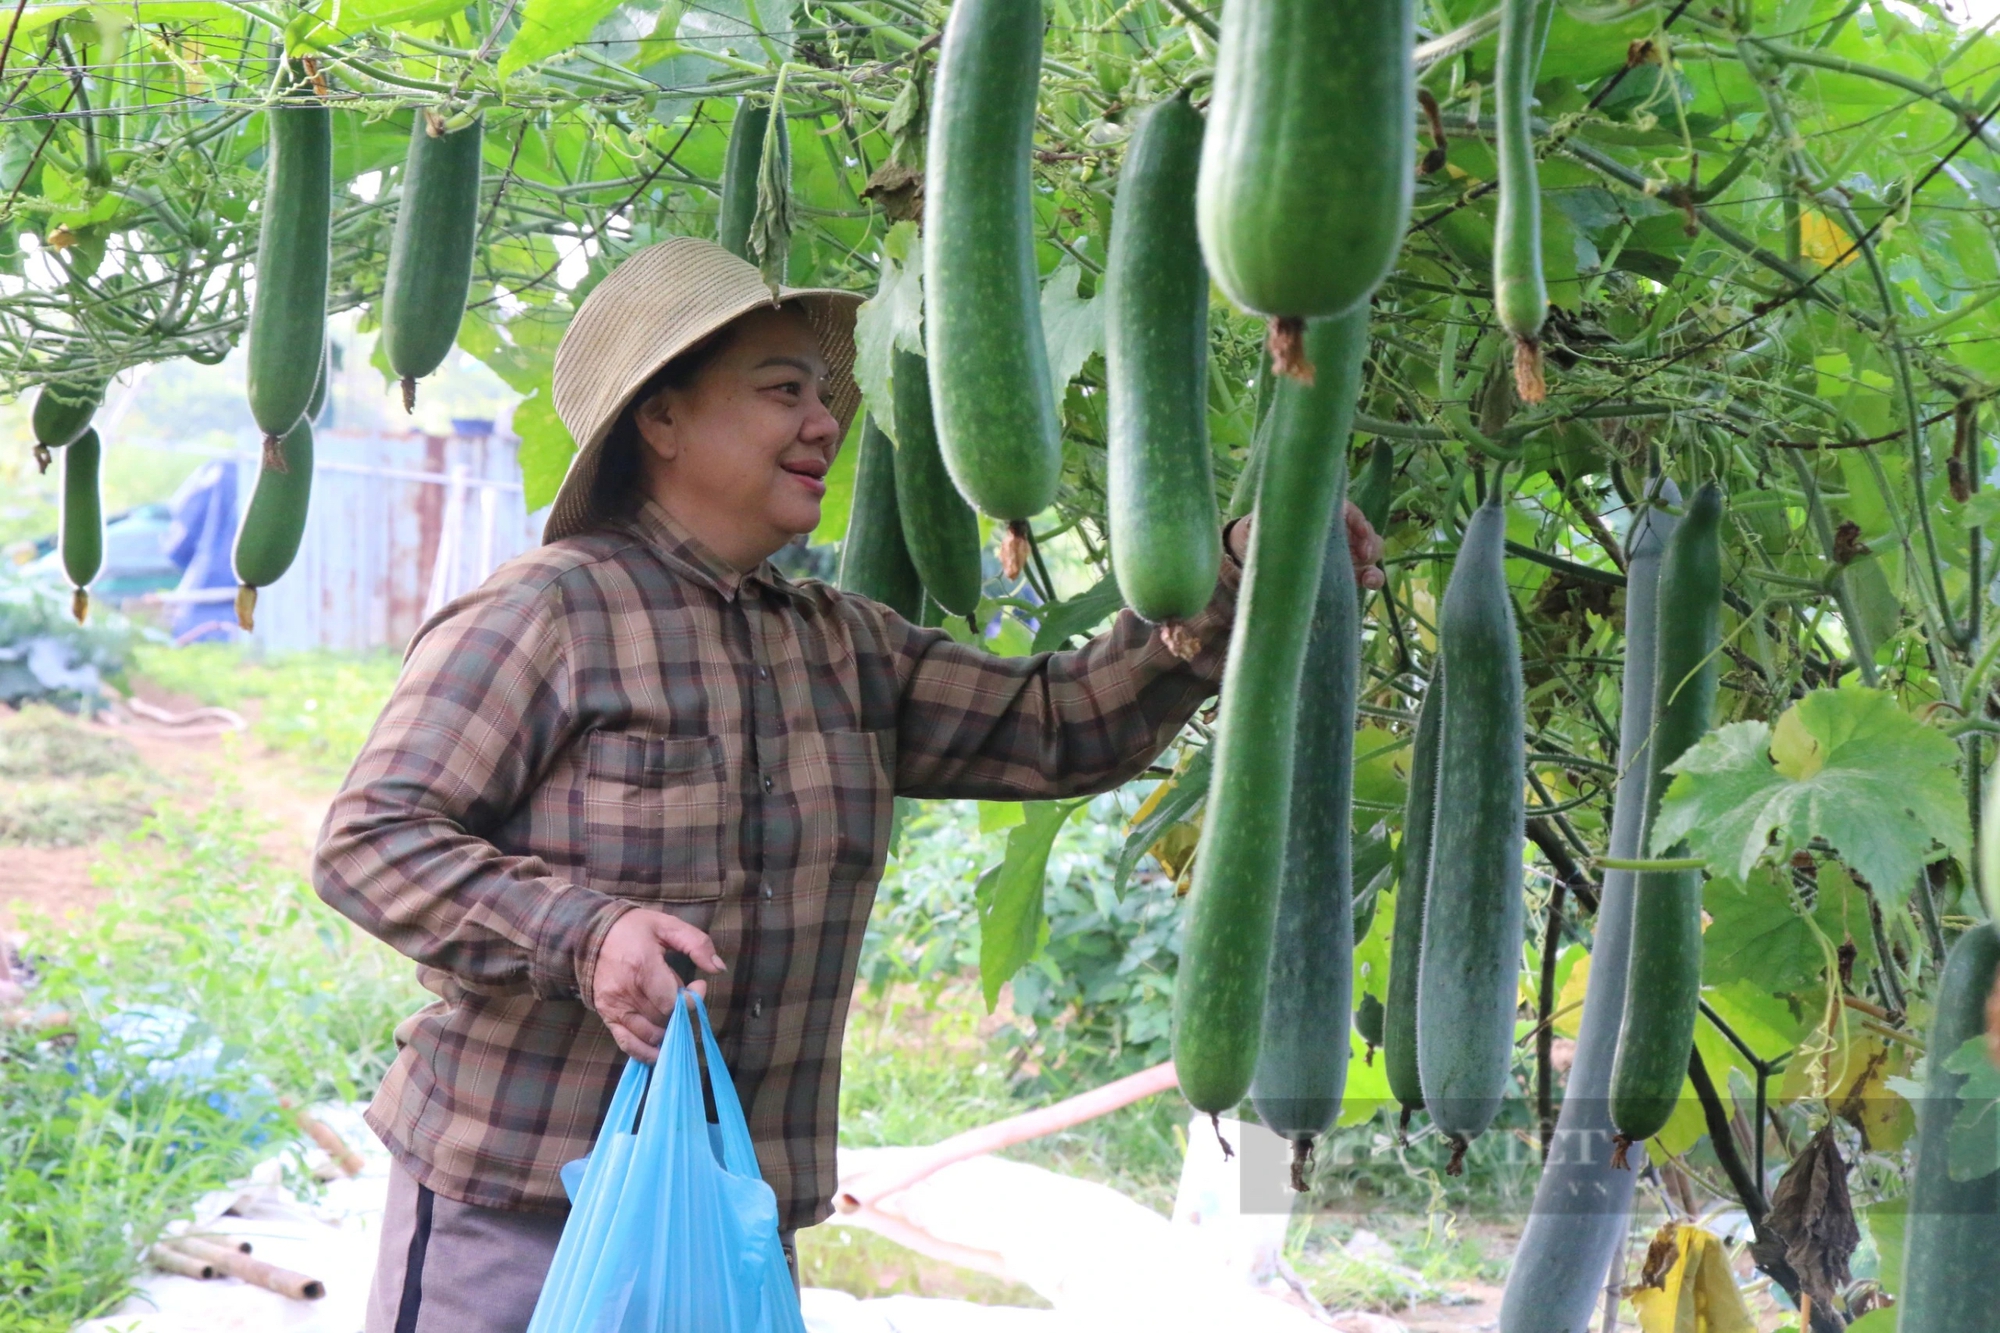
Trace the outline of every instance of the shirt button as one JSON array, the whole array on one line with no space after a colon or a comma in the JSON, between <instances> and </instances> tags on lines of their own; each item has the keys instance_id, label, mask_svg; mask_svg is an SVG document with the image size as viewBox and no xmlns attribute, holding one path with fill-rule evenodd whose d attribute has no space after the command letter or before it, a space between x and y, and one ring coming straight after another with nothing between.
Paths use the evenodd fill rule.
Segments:
<instances>
[{"instance_id":1,"label":"shirt button","mask_svg":"<svg viewBox=\"0 0 2000 1333\"><path fill-rule=\"evenodd\" d=\"M760 894L763 899L768 900L772 899L773 895L773 888L767 883L761 886Z\"/></svg>"},{"instance_id":2,"label":"shirt button","mask_svg":"<svg viewBox=\"0 0 2000 1333\"><path fill-rule=\"evenodd\" d=\"M774 781L771 776L767 775L762 778L762 784L763 790L767 793L773 792L774 786Z\"/></svg>"},{"instance_id":3,"label":"shirt button","mask_svg":"<svg viewBox=\"0 0 2000 1333\"><path fill-rule=\"evenodd\" d=\"M770 674L769 669L763 666L759 666L757 672L760 679L769 679Z\"/></svg>"},{"instance_id":4,"label":"shirt button","mask_svg":"<svg viewBox=\"0 0 2000 1333\"><path fill-rule=\"evenodd\" d=\"M750 1008L750 1014L752 1018L761 1018L764 1006L761 998L754 998L751 1003Z\"/></svg>"}]
</instances>

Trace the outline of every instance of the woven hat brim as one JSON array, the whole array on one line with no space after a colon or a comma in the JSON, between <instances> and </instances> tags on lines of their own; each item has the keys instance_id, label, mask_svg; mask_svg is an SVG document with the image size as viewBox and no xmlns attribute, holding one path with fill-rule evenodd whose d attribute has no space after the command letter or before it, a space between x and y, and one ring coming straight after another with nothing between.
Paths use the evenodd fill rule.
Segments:
<instances>
[{"instance_id":1,"label":"woven hat brim","mask_svg":"<svg viewBox=\"0 0 2000 1333\"><path fill-rule=\"evenodd\" d=\"M598 415L574 454L543 527L544 544L591 530L603 520L593 509L592 501L607 439L635 393L662 367L744 315L797 301L818 338L828 366L827 405L845 438L861 406L861 391L854 376L856 313L865 296L837 289L780 287L775 298L768 293L718 308L713 318L693 325L682 339L651 364L616 403Z\"/></svg>"}]
</instances>

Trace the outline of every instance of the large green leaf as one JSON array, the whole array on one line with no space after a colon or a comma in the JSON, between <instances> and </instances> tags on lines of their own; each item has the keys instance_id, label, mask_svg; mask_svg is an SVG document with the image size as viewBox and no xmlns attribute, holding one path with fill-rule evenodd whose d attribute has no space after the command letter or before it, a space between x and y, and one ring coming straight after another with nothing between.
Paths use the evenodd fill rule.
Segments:
<instances>
[{"instance_id":1,"label":"large green leaf","mask_svg":"<svg viewBox=\"0 0 2000 1333\"><path fill-rule=\"evenodd\" d=\"M902 221L891 228L883 244L884 257L876 293L859 307L856 318L854 376L878 425L893 442L898 436L893 407L893 352L898 349L919 353L923 352L922 289L922 251L914 224Z\"/></svg>"},{"instance_id":2,"label":"large green leaf","mask_svg":"<svg viewBox=\"0 0 2000 1333\"><path fill-rule=\"evenodd\" d=\"M554 410L549 389L545 384L517 406L513 418L513 431L520 439L519 458L523 474L525 507L531 513L553 502L561 482L576 451L574 441Z\"/></svg>"},{"instance_id":3,"label":"large green leaf","mask_svg":"<svg viewBox=\"0 0 2000 1333\"><path fill-rule=\"evenodd\" d=\"M1093 354L1102 354L1105 344L1104 304L1093 298L1083 298L1079 293L1081 267L1069 261L1058 268L1043 285L1040 307L1052 383L1058 401L1063 401L1067 387Z\"/></svg>"},{"instance_id":4,"label":"large green leaf","mask_svg":"<svg viewBox=\"0 0 2000 1333\"><path fill-rule=\"evenodd\" d=\"M526 0L521 12L521 25L501 56L498 69L503 77L560 53L588 36L596 24L617 8L621 0Z\"/></svg>"},{"instance_id":5,"label":"large green leaf","mask_svg":"<svg viewBox=\"0 0 2000 1333\"><path fill-rule=\"evenodd\" d=\"M1123 599L1114 578L1107 575L1086 591L1064 601L1048 605L1038 616L1039 626L1033 641L1033 652L1054 651L1065 647L1072 636L1088 633L1122 608Z\"/></svg>"},{"instance_id":6,"label":"large green leaf","mask_svg":"<svg viewBox=\"0 0 2000 1333\"><path fill-rule=\"evenodd\" d=\"M1756 867L1740 879L1729 877L1712 878L1704 888L1703 906L1711 921L1704 935L1703 984L1721 987L1744 980L1775 993L1793 993L1811 986L1822 973L1826 956L1787 887L1769 867Z\"/></svg>"},{"instance_id":7,"label":"large green leaf","mask_svg":"<svg viewBox=\"0 0 2000 1333\"><path fill-rule=\"evenodd\" d=\"M1032 956L1041 943L1044 926L1044 884L1049 856L1058 831L1078 805L1053 802L1027 803L1024 822L1009 831L1004 859L981 877L977 893L980 927L980 972L982 989L989 1013L996 1007L1001 986Z\"/></svg>"},{"instance_id":8,"label":"large green leaf","mask_svg":"<svg viewBox=\"0 0 2000 1333\"><path fill-rule=\"evenodd\" d=\"M1915 876L1940 848L1958 855L1968 851L1969 829L1955 768L1957 748L1946 735L1913 719L1887 692L1861 689L1815 690L1783 714L1775 729L1761 722L1731 723L1708 735L1671 767L1676 775L1662 805L1650 840L1655 855L1685 839L1692 854L1709 859L1722 871L1742 879L1767 853L1782 858L1821 838L1890 905L1901 904Z\"/></svg>"}]
</instances>

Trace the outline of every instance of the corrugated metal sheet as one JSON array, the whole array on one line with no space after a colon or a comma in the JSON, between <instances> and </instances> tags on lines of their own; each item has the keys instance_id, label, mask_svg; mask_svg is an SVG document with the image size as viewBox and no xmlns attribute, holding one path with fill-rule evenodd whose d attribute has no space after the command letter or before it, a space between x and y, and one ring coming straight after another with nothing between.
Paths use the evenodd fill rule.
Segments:
<instances>
[{"instance_id":1,"label":"corrugated metal sheet","mask_svg":"<svg viewBox=\"0 0 2000 1333\"><path fill-rule=\"evenodd\" d=\"M350 651L404 646L426 616L452 598L479 585L501 563L539 543L540 522L525 512L515 438L499 435L392 435L330 430L317 435L312 507L298 557L283 579L260 593L253 638L268 653L320 648ZM248 499L255 463L246 459L239 493Z\"/></svg>"}]
</instances>

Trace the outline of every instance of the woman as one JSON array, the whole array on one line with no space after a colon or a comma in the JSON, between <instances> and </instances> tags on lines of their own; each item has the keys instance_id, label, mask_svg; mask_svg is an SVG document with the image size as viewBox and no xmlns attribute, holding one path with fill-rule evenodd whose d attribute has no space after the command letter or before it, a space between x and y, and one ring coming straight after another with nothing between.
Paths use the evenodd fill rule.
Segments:
<instances>
[{"instance_id":1,"label":"woman","mask_svg":"<svg viewBox=\"0 0 2000 1333\"><path fill-rule=\"evenodd\" d=\"M328 903L418 962L420 980L439 998L397 1028L398 1056L367 1114L395 1160L368 1333L497 1333L525 1328L568 1207L557 1168L589 1151L625 1054L653 1059L683 975L698 973L768 1181L777 1194L784 1239L830 1214L841 1040L865 922L885 858L894 796L1038 800L1111 789L1146 768L1217 685L1241 566L1238 531L1212 604L1189 626L1206 647L1183 663L1129 612L1082 651L997 658L819 583L790 583L766 558L818 524L826 477L856 408L852 293L768 289L755 269L708 242L681 237L636 253L605 278L579 309L555 357L554 404L579 447L537 548L440 613L416 635L394 694L329 812L315 860L315 887ZM1379 559L1379 541L1350 514L1358 567Z\"/></svg>"}]
</instances>

